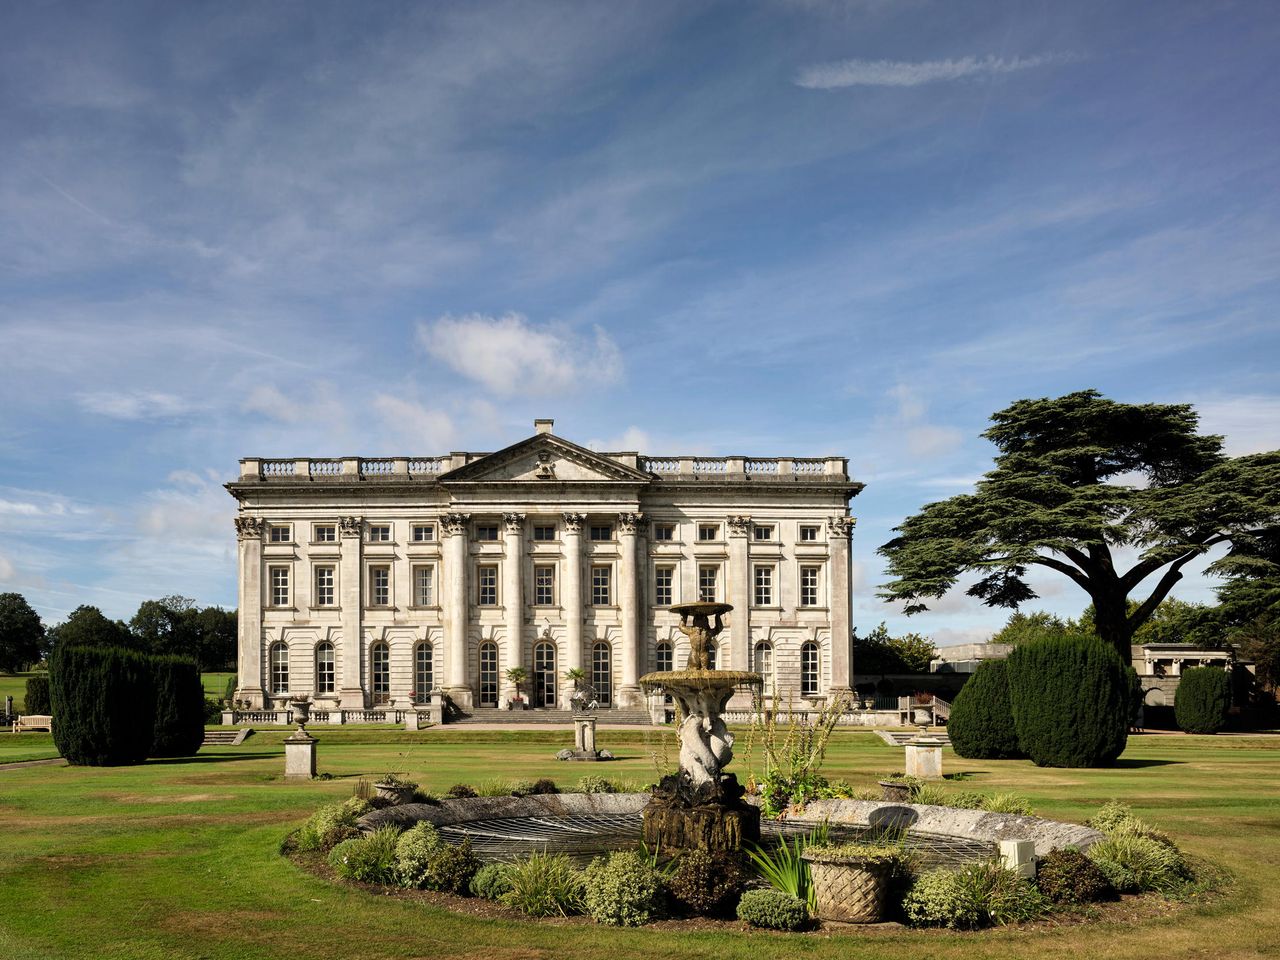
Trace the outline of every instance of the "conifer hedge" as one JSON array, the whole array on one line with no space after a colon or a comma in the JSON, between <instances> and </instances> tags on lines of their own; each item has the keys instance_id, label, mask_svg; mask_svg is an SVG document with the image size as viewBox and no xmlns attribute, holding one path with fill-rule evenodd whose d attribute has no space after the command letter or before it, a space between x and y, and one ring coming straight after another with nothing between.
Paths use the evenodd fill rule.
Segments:
<instances>
[{"instance_id":1,"label":"conifer hedge","mask_svg":"<svg viewBox=\"0 0 1280 960\"><path fill-rule=\"evenodd\" d=\"M115 647L77 647L58 644L50 659L50 694L54 741L60 753L70 764L104 766L139 763L146 759L152 746L155 722L155 702L151 658L137 652Z\"/></svg>"},{"instance_id":2,"label":"conifer hedge","mask_svg":"<svg viewBox=\"0 0 1280 960\"><path fill-rule=\"evenodd\" d=\"M149 757L192 757L198 750L204 739L204 693L198 666L195 660L174 656L155 656L150 658L154 678L155 704L154 740Z\"/></svg>"},{"instance_id":3,"label":"conifer hedge","mask_svg":"<svg viewBox=\"0 0 1280 960\"><path fill-rule=\"evenodd\" d=\"M1182 673L1175 695L1174 712L1177 725L1185 732L1199 734L1213 734L1225 727L1230 700L1230 678L1227 672L1220 668L1205 666L1190 668Z\"/></svg>"},{"instance_id":4,"label":"conifer hedge","mask_svg":"<svg viewBox=\"0 0 1280 960\"><path fill-rule=\"evenodd\" d=\"M987 660L980 664L955 697L947 729L955 753L960 757L974 759L1002 759L1022 757L1012 713L1006 663L1002 660Z\"/></svg>"},{"instance_id":5,"label":"conifer hedge","mask_svg":"<svg viewBox=\"0 0 1280 960\"><path fill-rule=\"evenodd\" d=\"M23 713L31 715L51 715L49 678L47 674L40 674L27 679L25 693Z\"/></svg>"},{"instance_id":6,"label":"conifer hedge","mask_svg":"<svg viewBox=\"0 0 1280 960\"><path fill-rule=\"evenodd\" d=\"M1090 767L1111 765L1125 748L1131 709L1129 680L1123 663L1113 647L1088 634L1068 634L1040 639L1017 646L1006 662L1012 712L1021 749L1039 766L1060 767Z\"/></svg>"}]
</instances>

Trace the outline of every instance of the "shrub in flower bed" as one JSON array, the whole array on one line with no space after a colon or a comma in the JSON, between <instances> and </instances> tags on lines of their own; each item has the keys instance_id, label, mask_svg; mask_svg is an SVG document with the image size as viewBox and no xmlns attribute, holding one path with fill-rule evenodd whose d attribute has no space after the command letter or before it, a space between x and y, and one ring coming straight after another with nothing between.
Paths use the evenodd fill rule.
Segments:
<instances>
[{"instance_id":1,"label":"shrub in flower bed","mask_svg":"<svg viewBox=\"0 0 1280 960\"><path fill-rule=\"evenodd\" d=\"M467 784L455 784L448 789L443 796L447 799L476 798L479 794L475 789Z\"/></svg>"},{"instance_id":2,"label":"shrub in flower bed","mask_svg":"<svg viewBox=\"0 0 1280 960\"><path fill-rule=\"evenodd\" d=\"M481 862L472 850L471 843L468 839L459 844L442 843L439 849L433 854L428 862L422 884L425 889L435 890L464 896L469 894L471 881L481 867Z\"/></svg>"},{"instance_id":3,"label":"shrub in flower bed","mask_svg":"<svg viewBox=\"0 0 1280 960\"><path fill-rule=\"evenodd\" d=\"M808 909L804 901L776 889L749 889L742 894L737 906L737 917L754 927L787 931L802 930L809 922Z\"/></svg>"},{"instance_id":4,"label":"shrub in flower bed","mask_svg":"<svg viewBox=\"0 0 1280 960\"><path fill-rule=\"evenodd\" d=\"M1056 904L1081 904L1114 899L1116 894L1115 888L1095 863L1077 849L1071 847L1052 851L1038 862L1036 882L1038 890Z\"/></svg>"},{"instance_id":5,"label":"shrub in flower bed","mask_svg":"<svg viewBox=\"0 0 1280 960\"><path fill-rule=\"evenodd\" d=\"M599 923L618 926L639 926L647 922L659 912L662 900L662 878L647 859L632 851L613 852L606 858L598 858L586 869L584 904L589 915Z\"/></svg>"},{"instance_id":6,"label":"shrub in flower bed","mask_svg":"<svg viewBox=\"0 0 1280 960\"><path fill-rule=\"evenodd\" d=\"M676 860L674 868L666 882L669 895L678 909L690 915L703 916L731 915L741 894L751 879L751 875L741 855L721 852L711 853L701 850L688 850Z\"/></svg>"},{"instance_id":7,"label":"shrub in flower bed","mask_svg":"<svg viewBox=\"0 0 1280 960\"><path fill-rule=\"evenodd\" d=\"M391 884L397 881L396 849L399 832L394 826L386 826L366 836L345 840L334 847L329 853L329 863L340 877L361 882L377 884Z\"/></svg>"},{"instance_id":8,"label":"shrub in flower bed","mask_svg":"<svg viewBox=\"0 0 1280 960\"><path fill-rule=\"evenodd\" d=\"M1119 830L1088 848L1088 856L1119 892L1172 891L1190 879L1190 871L1180 852L1170 844L1140 833Z\"/></svg>"},{"instance_id":9,"label":"shrub in flower bed","mask_svg":"<svg viewBox=\"0 0 1280 960\"><path fill-rule=\"evenodd\" d=\"M604 777L589 775L581 778L578 784L578 792L588 794L610 794L620 792L619 784Z\"/></svg>"},{"instance_id":10,"label":"shrub in flower bed","mask_svg":"<svg viewBox=\"0 0 1280 960\"><path fill-rule=\"evenodd\" d=\"M340 842L358 836L356 821L371 809L369 802L353 796L345 801L321 806L304 824L295 835L295 847L301 851L327 851Z\"/></svg>"},{"instance_id":11,"label":"shrub in flower bed","mask_svg":"<svg viewBox=\"0 0 1280 960\"><path fill-rule=\"evenodd\" d=\"M508 865L507 872L511 888L500 896L501 902L531 916L565 916L583 912L584 878L567 856L560 854L535 853Z\"/></svg>"},{"instance_id":12,"label":"shrub in flower bed","mask_svg":"<svg viewBox=\"0 0 1280 960\"><path fill-rule=\"evenodd\" d=\"M482 866L472 879L470 887L472 895L488 900L497 901L512 888L506 865L497 863L491 863Z\"/></svg>"},{"instance_id":13,"label":"shrub in flower bed","mask_svg":"<svg viewBox=\"0 0 1280 960\"><path fill-rule=\"evenodd\" d=\"M443 845L438 831L432 824L422 821L400 835L397 841L396 849L397 871L400 883L407 887L421 887L427 876L431 859Z\"/></svg>"},{"instance_id":14,"label":"shrub in flower bed","mask_svg":"<svg viewBox=\"0 0 1280 960\"><path fill-rule=\"evenodd\" d=\"M1048 910L1048 901L1031 883L995 862L980 862L966 865L955 871L941 869L929 871L918 877L904 900L904 912L909 923L919 926L941 926L956 929L975 929L990 925L999 925L1036 919Z\"/></svg>"},{"instance_id":15,"label":"shrub in flower bed","mask_svg":"<svg viewBox=\"0 0 1280 960\"><path fill-rule=\"evenodd\" d=\"M519 797L534 795L542 795L559 794L560 790L553 780L545 778L534 781L518 781L511 785L510 792L512 796Z\"/></svg>"}]
</instances>

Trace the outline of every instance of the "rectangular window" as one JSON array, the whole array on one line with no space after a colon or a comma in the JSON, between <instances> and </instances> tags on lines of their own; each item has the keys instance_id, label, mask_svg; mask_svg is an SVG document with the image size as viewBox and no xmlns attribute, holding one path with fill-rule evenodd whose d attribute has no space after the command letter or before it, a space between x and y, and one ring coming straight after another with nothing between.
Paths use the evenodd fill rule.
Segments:
<instances>
[{"instance_id":1,"label":"rectangular window","mask_svg":"<svg viewBox=\"0 0 1280 960\"><path fill-rule=\"evenodd\" d=\"M598 606L607 606L611 604L611 567L603 565L592 567L592 604Z\"/></svg>"},{"instance_id":2,"label":"rectangular window","mask_svg":"<svg viewBox=\"0 0 1280 960\"><path fill-rule=\"evenodd\" d=\"M675 538L675 524L671 523L654 523L652 527L653 541L673 541Z\"/></svg>"},{"instance_id":3,"label":"rectangular window","mask_svg":"<svg viewBox=\"0 0 1280 960\"><path fill-rule=\"evenodd\" d=\"M800 569L800 589L799 606L804 607L813 607L818 605L819 597L819 566L804 565Z\"/></svg>"},{"instance_id":4,"label":"rectangular window","mask_svg":"<svg viewBox=\"0 0 1280 960\"><path fill-rule=\"evenodd\" d=\"M495 525L478 525L475 529L475 540L483 542L496 542L498 539L498 527Z\"/></svg>"},{"instance_id":5,"label":"rectangular window","mask_svg":"<svg viewBox=\"0 0 1280 960\"><path fill-rule=\"evenodd\" d=\"M556 538L556 525L535 525L533 528L533 539L536 541L554 541Z\"/></svg>"},{"instance_id":6,"label":"rectangular window","mask_svg":"<svg viewBox=\"0 0 1280 960\"><path fill-rule=\"evenodd\" d=\"M334 606L334 598L335 567L329 565L315 567L315 593L314 602L316 606Z\"/></svg>"},{"instance_id":7,"label":"rectangular window","mask_svg":"<svg viewBox=\"0 0 1280 960\"><path fill-rule=\"evenodd\" d=\"M272 566L270 569L271 607L288 607L290 603L290 570L288 566Z\"/></svg>"},{"instance_id":8,"label":"rectangular window","mask_svg":"<svg viewBox=\"0 0 1280 960\"><path fill-rule=\"evenodd\" d=\"M498 569L496 565L482 565L477 568L477 578L478 590L477 601L480 606L496 606L498 593Z\"/></svg>"},{"instance_id":9,"label":"rectangular window","mask_svg":"<svg viewBox=\"0 0 1280 960\"><path fill-rule=\"evenodd\" d=\"M554 604L555 580L555 567L551 565L535 565L534 570L534 605L547 606Z\"/></svg>"},{"instance_id":10,"label":"rectangular window","mask_svg":"<svg viewBox=\"0 0 1280 960\"><path fill-rule=\"evenodd\" d=\"M719 524L699 524L698 529L698 540L703 542L710 541L715 541L719 539L719 533L720 529Z\"/></svg>"},{"instance_id":11,"label":"rectangular window","mask_svg":"<svg viewBox=\"0 0 1280 960\"><path fill-rule=\"evenodd\" d=\"M771 525L755 525L753 529L753 538L757 541L771 541L774 537L774 527Z\"/></svg>"},{"instance_id":12,"label":"rectangular window","mask_svg":"<svg viewBox=\"0 0 1280 960\"><path fill-rule=\"evenodd\" d=\"M379 607L385 607L390 605L390 566L373 566L369 568L370 578L370 606Z\"/></svg>"},{"instance_id":13,"label":"rectangular window","mask_svg":"<svg viewBox=\"0 0 1280 960\"><path fill-rule=\"evenodd\" d=\"M412 540L419 543L426 542L431 542L435 540L435 528L434 524L413 524L411 531Z\"/></svg>"},{"instance_id":14,"label":"rectangular window","mask_svg":"<svg viewBox=\"0 0 1280 960\"><path fill-rule=\"evenodd\" d=\"M699 579L699 602L715 602L719 599L717 595L718 577L718 565L699 565L698 575Z\"/></svg>"},{"instance_id":15,"label":"rectangular window","mask_svg":"<svg viewBox=\"0 0 1280 960\"><path fill-rule=\"evenodd\" d=\"M589 538L593 541L609 541L613 540L613 529L612 525L606 524L600 525L591 525L589 533Z\"/></svg>"},{"instance_id":16,"label":"rectangular window","mask_svg":"<svg viewBox=\"0 0 1280 960\"><path fill-rule=\"evenodd\" d=\"M802 525L799 529L799 538L801 542L816 542L818 539L818 527L814 525Z\"/></svg>"},{"instance_id":17,"label":"rectangular window","mask_svg":"<svg viewBox=\"0 0 1280 960\"><path fill-rule=\"evenodd\" d=\"M434 605L434 567L430 565L420 565L413 568L414 600L414 606L425 607Z\"/></svg>"},{"instance_id":18,"label":"rectangular window","mask_svg":"<svg viewBox=\"0 0 1280 960\"><path fill-rule=\"evenodd\" d=\"M274 543L285 542L290 542L291 538L290 533L291 529L289 525L281 524L272 524L269 528L269 541Z\"/></svg>"},{"instance_id":19,"label":"rectangular window","mask_svg":"<svg viewBox=\"0 0 1280 960\"><path fill-rule=\"evenodd\" d=\"M754 605L759 606L773 606L773 579L774 567L766 565L755 566L754 575Z\"/></svg>"},{"instance_id":20,"label":"rectangular window","mask_svg":"<svg viewBox=\"0 0 1280 960\"><path fill-rule=\"evenodd\" d=\"M674 572L674 567L670 566L655 567L655 579L654 604L661 606L667 606L672 605Z\"/></svg>"},{"instance_id":21,"label":"rectangular window","mask_svg":"<svg viewBox=\"0 0 1280 960\"><path fill-rule=\"evenodd\" d=\"M388 524L370 524L367 529L367 536L368 542L390 542L391 538L391 526Z\"/></svg>"},{"instance_id":22,"label":"rectangular window","mask_svg":"<svg viewBox=\"0 0 1280 960\"><path fill-rule=\"evenodd\" d=\"M337 538L336 531L336 526L331 524L317 524L314 528L314 542L336 542Z\"/></svg>"}]
</instances>

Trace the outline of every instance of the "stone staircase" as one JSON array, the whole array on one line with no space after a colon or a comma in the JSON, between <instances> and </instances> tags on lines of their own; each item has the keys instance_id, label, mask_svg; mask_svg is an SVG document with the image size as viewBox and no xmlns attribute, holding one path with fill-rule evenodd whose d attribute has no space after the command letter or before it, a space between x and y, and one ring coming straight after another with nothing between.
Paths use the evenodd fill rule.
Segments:
<instances>
[{"instance_id":1,"label":"stone staircase","mask_svg":"<svg viewBox=\"0 0 1280 960\"><path fill-rule=\"evenodd\" d=\"M910 740L920 735L920 731L891 731L877 730L877 734L883 741L892 746L902 747ZM949 736L944 728L928 728L927 735L941 741L945 747L951 745Z\"/></svg>"},{"instance_id":2,"label":"stone staircase","mask_svg":"<svg viewBox=\"0 0 1280 960\"><path fill-rule=\"evenodd\" d=\"M202 746L240 746L248 736L253 733L253 729L248 727L236 730L206 730Z\"/></svg>"},{"instance_id":3,"label":"stone staircase","mask_svg":"<svg viewBox=\"0 0 1280 960\"><path fill-rule=\"evenodd\" d=\"M574 714L568 710L541 708L525 710L502 710L492 707L478 707L455 721L450 721L449 725L458 724L478 724L529 725L558 724L567 727L571 726ZM593 712L599 724L652 725L648 711L641 708L605 708Z\"/></svg>"}]
</instances>

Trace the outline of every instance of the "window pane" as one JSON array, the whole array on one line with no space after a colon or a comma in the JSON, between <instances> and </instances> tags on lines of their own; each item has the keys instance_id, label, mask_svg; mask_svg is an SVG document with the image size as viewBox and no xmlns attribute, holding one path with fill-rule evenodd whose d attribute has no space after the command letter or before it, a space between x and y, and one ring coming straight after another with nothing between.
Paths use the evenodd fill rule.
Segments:
<instances>
[{"instance_id":1,"label":"window pane","mask_svg":"<svg viewBox=\"0 0 1280 960\"><path fill-rule=\"evenodd\" d=\"M289 682L288 648L284 643L277 643L272 645L269 652L271 692L275 694L282 694L288 692Z\"/></svg>"},{"instance_id":2,"label":"window pane","mask_svg":"<svg viewBox=\"0 0 1280 960\"><path fill-rule=\"evenodd\" d=\"M609 541L613 539L613 529L611 525L594 525L590 527L590 539L594 541Z\"/></svg>"},{"instance_id":3,"label":"window pane","mask_svg":"<svg viewBox=\"0 0 1280 960\"><path fill-rule=\"evenodd\" d=\"M674 654L672 645L669 642L663 641L658 643L656 650L656 669L659 671L672 671L674 662Z\"/></svg>"},{"instance_id":4,"label":"window pane","mask_svg":"<svg viewBox=\"0 0 1280 960\"><path fill-rule=\"evenodd\" d=\"M800 585L800 606L817 606L819 601L818 592L818 576L819 568L815 566L802 566L801 570Z\"/></svg>"},{"instance_id":5,"label":"window pane","mask_svg":"<svg viewBox=\"0 0 1280 960\"><path fill-rule=\"evenodd\" d=\"M801 696L813 696L819 693L819 653L817 644L807 641L801 648Z\"/></svg>"},{"instance_id":6,"label":"window pane","mask_svg":"<svg viewBox=\"0 0 1280 960\"><path fill-rule=\"evenodd\" d=\"M770 606L773 602L773 566L756 566L755 570L754 587L754 602L756 606Z\"/></svg>"},{"instance_id":7,"label":"window pane","mask_svg":"<svg viewBox=\"0 0 1280 960\"><path fill-rule=\"evenodd\" d=\"M336 528L332 525L317 525L315 528L315 540L318 542L332 542L336 540Z\"/></svg>"},{"instance_id":8,"label":"window pane","mask_svg":"<svg viewBox=\"0 0 1280 960\"><path fill-rule=\"evenodd\" d=\"M496 705L498 701L498 653L497 646L491 642L485 642L480 649L480 699L481 705L490 706Z\"/></svg>"},{"instance_id":9,"label":"window pane","mask_svg":"<svg viewBox=\"0 0 1280 960\"><path fill-rule=\"evenodd\" d=\"M704 602L714 602L718 599L717 594L718 567L711 565L701 565L699 569L699 601Z\"/></svg>"},{"instance_id":10,"label":"window pane","mask_svg":"<svg viewBox=\"0 0 1280 960\"><path fill-rule=\"evenodd\" d=\"M536 541L551 541L555 540L556 532L556 527L553 525L536 525L533 529L533 539Z\"/></svg>"},{"instance_id":11,"label":"window pane","mask_svg":"<svg viewBox=\"0 0 1280 960\"><path fill-rule=\"evenodd\" d=\"M370 567L370 606L388 606L390 602L390 568L386 566Z\"/></svg>"},{"instance_id":12,"label":"window pane","mask_svg":"<svg viewBox=\"0 0 1280 960\"><path fill-rule=\"evenodd\" d=\"M426 565L414 567L414 605L419 606L431 606L434 602L434 567Z\"/></svg>"},{"instance_id":13,"label":"window pane","mask_svg":"<svg viewBox=\"0 0 1280 960\"><path fill-rule=\"evenodd\" d=\"M607 643L599 642L593 645L592 660L592 684L595 690L595 697L598 705L607 705L611 703L611 650Z\"/></svg>"},{"instance_id":14,"label":"window pane","mask_svg":"<svg viewBox=\"0 0 1280 960\"><path fill-rule=\"evenodd\" d=\"M335 663L334 648L331 643L325 642L317 646L316 657L316 693L320 695L333 693L335 688Z\"/></svg>"},{"instance_id":15,"label":"window pane","mask_svg":"<svg viewBox=\"0 0 1280 960\"><path fill-rule=\"evenodd\" d=\"M492 565L486 565L478 567L478 605L497 605L497 567Z\"/></svg>"},{"instance_id":16,"label":"window pane","mask_svg":"<svg viewBox=\"0 0 1280 960\"><path fill-rule=\"evenodd\" d=\"M654 604L662 606L668 606L672 604L674 567L656 567L655 572L655 581Z\"/></svg>"},{"instance_id":17,"label":"window pane","mask_svg":"<svg viewBox=\"0 0 1280 960\"><path fill-rule=\"evenodd\" d=\"M434 525L426 524L413 525L412 532L412 537L415 542L422 542L433 541L435 537Z\"/></svg>"},{"instance_id":18,"label":"window pane","mask_svg":"<svg viewBox=\"0 0 1280 960\"><path fill-rule=\"evenodd\" d=\"M554 605L554 581L555 567L547 565L539 565L534 568L534 605Z\"/></svg>"},{"instance_id":19,"label":"window pane","mask_svg":"<svg viewBox=\"0 0 1280 960\"><path fill-rule=\"evenodd\" d=\"M320 566L315 568L315 606L332 606L334 602L334 566Z\"/></svg>"},{"instance_id":20,"label":"window pane","mask_svg":"<svg viewBox=\"0 0 1280 960\"><path fill-rule=\"evenodd\" d=\"M609 605L611 601L611 568L607 566L593 566L592 571L592 605Z\"/></svg>"},{"instance_id":21,"label":"window pane","mask_svg":"<svg viewBox=\"0 0 1280 960\"><path fill-rule=\"evenodd\" d=\"M270 570L271 594L271 605L277 607L289 607L289 568L284 566L272 566Z\"/></svg>"},{"instance_id":22,"label":"window pane","mask_svg":"<svg viewBox=\"0 0 1280 960\"><path fill-rule=\"evenodd\" d=\"M430 701L430 693L434 686L434 667L433 646L429 643L421 643L415 649L414 703L425 703Z\"/></svg>"}]
</instances>

